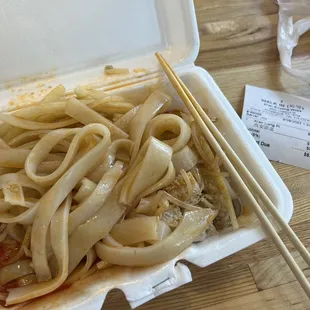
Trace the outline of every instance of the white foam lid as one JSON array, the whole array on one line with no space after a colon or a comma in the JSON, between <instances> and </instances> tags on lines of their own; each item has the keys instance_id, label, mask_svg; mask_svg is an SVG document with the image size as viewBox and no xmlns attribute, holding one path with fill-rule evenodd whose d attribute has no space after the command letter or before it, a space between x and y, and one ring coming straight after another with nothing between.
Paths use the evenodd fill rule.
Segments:
<instances>
[{"instance_id":1,"label":"white foam lid","mask_svg":"<svg viewBox=\"0 0 310 310\"><path fill-rule=\"evenodd\" d=\"M104 65L110 64L132 68L138 67L153 69L157 67L154 51L164 51L165 56L171 64L178 65L189 63L193 63L197 56L199 48L199 40L193 3L187 0L95 0L89 1L85 0L21 1L14 1L0 0L0 22L1 26L0 35L1 48L0 67L0 85L4 86L8 83L21 84L29 77L47 75L52 71L58 76L70 73L94 70L102 74Z\"/></svg>"}]
</instances>

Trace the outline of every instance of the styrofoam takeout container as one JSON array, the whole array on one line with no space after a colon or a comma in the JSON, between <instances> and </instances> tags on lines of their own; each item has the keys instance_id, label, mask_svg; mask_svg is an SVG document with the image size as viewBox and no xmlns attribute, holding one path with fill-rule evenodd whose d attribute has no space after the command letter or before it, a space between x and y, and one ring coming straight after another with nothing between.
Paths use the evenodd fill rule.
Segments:
<instances>
[{"instance_id":1,"label":"styrofoam takeout container","mask_svg":"<svg viewBox=\"0 0 310 310\"><path fill-rule=\"evenodd\" d=\"M199 49L199 39L193 2L189 0L94 0L14 1L0 0L1 9L0 30L1 53L0 62L1 108L5 110L31 101L37 97L32 93L39 91L42 96L50 87L62 83L68 90L77 85L91 84L116 93L124 93L140 102L152 91L163 79L153 52L158 51L174 66L201 105L208 108L212 116L217 116L219 120L218 127L239 156L261 185L287 222L291 218L293 210L292 198L288 190L225 97L207 71L194 65ZM207 266L264 238L264 234L256 222L251 227L240 229L236 232L228 231L209 238L202 242L194 244L175 259L162 265L145 268L117 267L99 272L89 278L73 284L70 288L50 295L27 305L25 309L100 309L107 294L112 288L122 289L133 308L157 296L191 281L191 274L188 268L178 261L184 259L201 267ZM125 76L103 77L103 69L106 64L130 68L132 73ZM182 106L179 100L172 92L174 106Z\"/></svg>"}]
</instances>

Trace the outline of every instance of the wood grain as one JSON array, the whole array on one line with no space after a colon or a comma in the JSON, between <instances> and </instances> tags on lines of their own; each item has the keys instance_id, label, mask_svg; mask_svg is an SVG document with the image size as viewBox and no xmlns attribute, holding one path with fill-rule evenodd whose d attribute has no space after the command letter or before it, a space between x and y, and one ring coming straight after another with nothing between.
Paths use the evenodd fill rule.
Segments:
<instances>
[{"instance_id":1,"label":"wood grain","mask_svg":"<svg viewBox=\"0 0 310 310\"><path fill-rule=\"evenodd\" d=\"M238 113L241 114L244 95L245 84L277 90L305 97L310 99L310 86L287 75L282 69L279 61L276 43L278 16L278 8L274 1L266 0L194 0L195 4L201 43L199 55L196 64L208 70ZM193 282L159 297L138 308L140 309L190 309L219 310L238 309L242 310L269 309L310 309L310 303L270 240L265 240L203 269L189 264L193 278ZM292 194L294 202L294 214L291 222L292 226L306 246L310 249L310 171L274 162L272 163ZM301 39L298 46L294 52L294 65L300 68L306 68L310 70L310 62L308 58L310 48L310 34L305 34ZM103 309L130 309L121 291L115 290L109 293ZM297 254L292 252L310 277L310 271ZM289 242L284 238L285 243L293 250Z\"/></svg>"},{"instance_id":2,"label":"wood grain","mask_svg":"<svg viewBox=\"0 0 310 310\"><path fill-rule=\"evenodd\" d=\"M229 301L219 304L215 306L207 307L201 307L196 309L213 310L259 310L263 309L282 310L301 310L310 309L310 302L306 295L300 287L297 282L294 282L283 285L277 287L265 290Z\"/></svg>"},{"instance_id":3,"label":"wood grain","mask_svg":"<svg viewBox=\"0 0 310 310\"><path fill-rule=\"evenodd\" d=\"M244 266L238 269L232 269L228 270L224 273L212 272L208 272L208 268L200 269L196 266L192 266L192 270L196 271L194 274L194 280L187 285L188 290L184 291L182 289L172 291L141 306L139 309L160 309L164 310L175 309L185 310L198 309L200 304L207 306L216 304L220 302L234 298L237 296L244 296L258 291L250 270L248 266ZM119 294L117 290L108 295L106 302L102 309L110 309L108 305L111 304L118 309L129 309L129 306L118 300ZM233 281L234 286L230 286Z\"/></svg>"},{"instance_id":4,"label":"wood grain","mask_svg":"<svg viewBox=\"0 0 310 310\"><path fill-rule=\"evenodd\" d=\"M281 255L280 255L261 261L249 264L250 269L252 273L254 280L257 286L258 290L262 290L278 286L284 284L296 281L296 279ZM292 255L301 268L304 272L306 276L310 278L310 271L309 267L303 260L298 252L294 251L293 250Z\"/></svg>"}]
</instances>

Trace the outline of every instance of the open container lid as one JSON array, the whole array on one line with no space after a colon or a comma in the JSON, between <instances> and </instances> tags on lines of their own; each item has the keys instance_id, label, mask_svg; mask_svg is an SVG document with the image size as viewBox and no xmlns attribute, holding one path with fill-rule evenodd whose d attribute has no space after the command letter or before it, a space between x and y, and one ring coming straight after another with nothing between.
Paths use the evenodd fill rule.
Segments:
<instances>
[{"instance_id":1,"label":"open container lid","mask_svg":"<svg viewBox=\"0 0 310 310\"><path fill-rule=\"evenodd\" d=\"M1 11L1 18L0 39L2 43L0 63L0 90L6 90L10 87L23 85L52 76L63 79L66 75L66 80L76 84L81 83L85 84L101 79L105 65L111 64L116 67L137 68L143 68L152 71L158 68L157 62L154 56L154 52L161 51L172 65L183 65L195 62L199 49L199 39L196 22L193 1L189 0L98 0L88 1L84 0L22 1L14 1L0 0ZM5 99L2 93L1 99Z\"/></svg>"},{"instance_id":2,"label":"open container lid","mask_svg":"<svg viewBox=\"0 0 310 310\"><path fill-rule=\"evenodd\" d=\"M16 1L0 0L0 39L2 43L0 62L0 107L4 108L8 100L18 92L23 93L26 89L36 91L38 81L49 79L50 84L63 83L68 89L78 84L87 84L103 78L104 65L111 64L116 67L143 68L154 71L159 68L154 55L155 50L162 52L171 65L180 67L195 62L199 48L199 40L193 2L192 0L66 0L40 1L32 0ZM181 258L201 266L205 266L218 260L262 239L264 235L260 229L253 228L250 233L243 228L233 235L227 234L215 237L207 247L200 243L189 248L178 257L164 265L151 267L153 271L126 273L122 276L127 282L117 287L122 289L133 306L137 305L190 281L191 277L189 269L181 263L176 263ZM217 105L228 126L244 138L239 146L244 155L246 146L251 150L255 163L262 161L262 165L254 165L265 175L269 173L277 187L277 198L286 208L286 221L290 218L292 211L292 202L290 194L265 157L258 152L259 148L237 116L228 102L209 75L198 68L194 68L200 78L201 83L197 86L205 93L205 89L211 88ZM106 283L107 291L103 291L102 279L99 274L97 285L93 288L90 284L76 290L75 296L85 302L82 307L89 309L99 309L110 285L115 288L115 283ZM63 300L67 298L66 291L58 293L59 308L64 306ZM68 294L67 302L75 305L65 309L77 309L74 299ZM13 91L11 86L17 86ZM44 298L54 298L50 295ZM32 303L27 309L32 309ZM91 295L95 291L100 293Z\"/></svg>"}]
</instances>

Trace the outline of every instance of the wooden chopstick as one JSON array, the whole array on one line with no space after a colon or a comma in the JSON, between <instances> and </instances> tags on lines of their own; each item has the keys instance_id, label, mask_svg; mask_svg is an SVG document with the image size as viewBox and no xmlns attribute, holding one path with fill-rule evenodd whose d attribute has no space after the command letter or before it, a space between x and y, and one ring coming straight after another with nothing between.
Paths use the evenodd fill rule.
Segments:
<instances>
[{"instance_id":1,"label":"wooden chopstick","mask_svg":"<svg viewBox=\"0 0 310 310\"><path fill-rule=\"evenodd\" d=\"M289 225L284 220L277 209L261 187L237 155L211 120L187 88L183 82L173 71L169 64L163 59L161 55L155 55L160 58L159 62L164 61L164 62L172 73L180 85L203 120L222 147L230 159L238 168L238 169L247 181L250 186L255 192L262 202L268 209L268 210L276 220L284 232L295 247L301 255L307 264L310 266L310 254L306 248L296 235Z\"/></svg>"},{"instance_id":2,"label":"wooden chopstick","mask_svg":"<svg viewBox=\"0 0 310 310\"><path fill-rule=\"evenodd\" d=\"M226 169L233 179L237 181L243 191L252 204L254 212L260 221L263 228L266 233L272 240L287 263L309 298L310 298L310 285L307 279L279 236L277 232L243 180L232 163L232 161L252 189L258 196L264 204L268 210L274 217L297 250L302 256L306 262L310 265L310 254L287 223L282 218L277 209L258 183L245 166L207 115L181 80L169 65L159 53L155 53L156 56L165 73L191 114L207 140L211 145L213 149L221 159ZM228 159L227 154L231 160Z\"/></svg>"}]
</instances>

